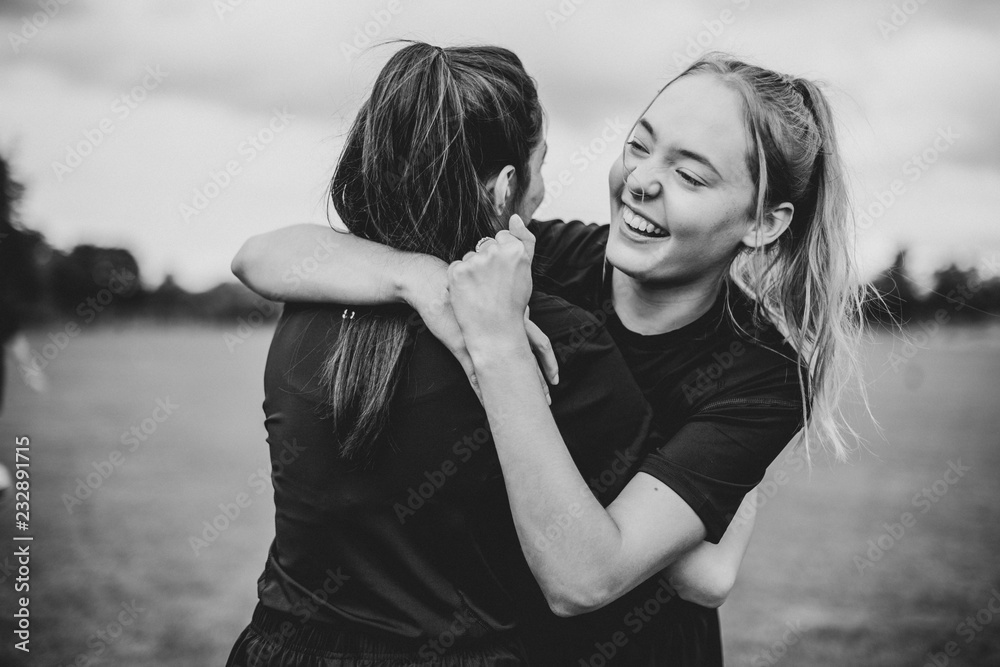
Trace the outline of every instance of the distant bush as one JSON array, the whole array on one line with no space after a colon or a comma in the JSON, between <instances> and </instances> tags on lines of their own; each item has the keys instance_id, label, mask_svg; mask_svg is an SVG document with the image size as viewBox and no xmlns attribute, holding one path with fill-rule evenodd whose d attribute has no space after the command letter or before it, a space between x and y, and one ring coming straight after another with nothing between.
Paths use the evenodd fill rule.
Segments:
<instances>
[{"instance_id":1,"label":"distant bush","mask_svg":"<svg viewBox=\"0 0 1000 667\"><path fill-rule=\"evenodd\" d=\"M906 264L907 251L901 251L897 255L892 265L870 284L881 300L874 302L868 313L871 320L882 324L907 323L934 319L950 323L990 321L1000 316L1000 277L983 278L976 267L961 269L954 264L935 273L932 285L919 286L910 278Z\"/></svg>"}]
</instances>

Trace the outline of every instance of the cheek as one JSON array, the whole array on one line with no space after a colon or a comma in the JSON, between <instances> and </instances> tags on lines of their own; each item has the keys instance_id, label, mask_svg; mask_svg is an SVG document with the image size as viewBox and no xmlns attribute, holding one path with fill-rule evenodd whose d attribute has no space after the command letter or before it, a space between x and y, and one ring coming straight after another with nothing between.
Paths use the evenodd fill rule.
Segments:
<instances>
[{"instance_id":1,"label":"cheek","mask_svg":"<svg viewBox=\"0 0 1000 667\"><path fill-rule=\"evenodd\" d=\"M732 205L728 198L711 198L699 196L685 196L686 193L675 196L667 207L675 209L672 215L669 211L667 219L674 221L670 231L676 231L676 235L688 237L706 244L736 244L744 233L745 217L740 210Z\"/></svg>"},{"instance_id":2,"label":"cheek","mask_svg":"<svg viewBox=\"0 0 1000 667\"><path fill-rule=\"evenodd\" d=\"M623 157L620 155L614 162L609 172L609 189L612 199L619 198L624 190L624 172Z\"/></svg>"},{"instance_id":3,"label":"cheek","mask_svg":"<svg viewBox=\"0 0 1000 667\"><path fill-rule=\"evenodd\" d=\"M540 203L545 194L545 180L540 171L534 181L531 188L534 192L534 196L536 203Z\"/></svg>"},{"instance_id":4,"label":"cheek","mask_svg":"<svg viewBox=\"0 0 1000 667\"><path fill-rule=\"evenodd\" d=\"M706 267L713 266L730 261L740 247L743 231L740 218L711 216L707 219L703 219L700 224L692 224L685 229L682 240L687 247L692 257L697 257Z\"/></svg>"}]
</instances>

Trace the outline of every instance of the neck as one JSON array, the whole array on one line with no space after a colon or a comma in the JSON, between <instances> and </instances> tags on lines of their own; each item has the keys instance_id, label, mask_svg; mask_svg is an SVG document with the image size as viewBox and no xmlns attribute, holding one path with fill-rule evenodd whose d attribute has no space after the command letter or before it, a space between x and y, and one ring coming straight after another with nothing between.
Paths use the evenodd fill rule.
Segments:
<instances>
[{"instance_id":1,"label":"neck","mask_svg":"<svg viewBox=\"0 0 1000 667\"><path fill-rule=\"evenodd\" d=\"M710 310L718 295L722 284L719 276L709 276L705 279L682 285L655 285L638 281L615 268L612 275L612 293L615 312L627 329L643 335L653 335L673 331L693 322Z\"/></svg>"}]
</instances>

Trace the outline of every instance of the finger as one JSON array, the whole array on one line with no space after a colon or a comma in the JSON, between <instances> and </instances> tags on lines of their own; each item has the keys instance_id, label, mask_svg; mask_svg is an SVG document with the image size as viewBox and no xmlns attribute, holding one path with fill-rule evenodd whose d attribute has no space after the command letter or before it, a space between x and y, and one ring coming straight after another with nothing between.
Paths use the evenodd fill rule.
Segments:
<instances>
[{"instance_id":1,"label":"finger","mask_svg":"<svg viewBox=\"0 0 1000 667\"><path fill-rule=\"evenodd\" d=\"M522 219L517 213L511 215L508 228L511 234L522 239L527 235L531 235Z\"/></svg>"},{"instance_id":2,"label":"finger","mask_svg":"<svg viewBox=\"0 0 1000 667\"><path fill-rule=\"evenodd\" d=\"M481 389L478 382L478 379L474 370L469 378L473 389L481 405L484 405L484 401Z\"/></svg>"},{"instance_id":3,"label":"finger","mask_svg":"<svg viewBox=\"0 0 1000 667\"><path fill-rule=\"evenodd\" d=\"M509 232L505 231L500 231L497 236L497 250L502 249L511 252L515 252L519 254L528 252L523 243L516 237Z\"/></svg>"},{"instance_id":4,"label":"finger","mask_svg":"<svg viewBox=\"0 0 1000 667\"><path fill-rule=\"evenodd\" d=\"M506 245L511 243L520 242L510 231L506 230L500 230L496 235L495 240L498 244L502 245Z\"/></svg>"},{"instance_id":5,"label":"finger","mask_svg":"<svg viewBox=\"0 0 1000 667\"><path fill-rule=\"evenodd\" d=\"M558 363L549 339L541 329L531 321L526 321L525 327L531 348L545 376L553 386L559 383L559 374Z\"/></svg>"},{"instance_id":6,"label":"finger","mask_svg":"<svg viewBox=\"0 0 1000 667\"><path fill-rule=\"evenodd\" d=\"M483 398L471 357L464 347L459 350L452 349L452 352L461 365L467 376L473 389L475 392L480 403L483 403Z\"/></svg>"},{"instance_id":7,"label":"finger","mask_svg":"<svg viewBox=\"0 0 1000 667\"><path fill-rule=\"evenodd\" d=\"M467 273L467 266L464 265L464 261L455 261L450 263L447 270L448 290L448 297L451 298L451 289L459 283L463 274Z\"/></svg>"},{"instance_id":8,"label":"finger","mask_svg":"<svg viewBox=\"0 0 1000 667\"><path fill-rule=\"evenodd\" d=\"M547 405L551 406L552 402L549 388L544 374L541 368L536 364L536 370L538 378L546 399Z\"/></svg>"},{"instance_id":9,"label":"finger","mask_svg":"<svg viewBox=\"0 0 1000 667\"><path fill-rule=\"evenodd\" d=\"M519 215L515 214L510 217L509 228L510 233L524 243L530 253L534 252L535 239L534 235L529 231L522 218Z\"/></svg>"}]
</instances>

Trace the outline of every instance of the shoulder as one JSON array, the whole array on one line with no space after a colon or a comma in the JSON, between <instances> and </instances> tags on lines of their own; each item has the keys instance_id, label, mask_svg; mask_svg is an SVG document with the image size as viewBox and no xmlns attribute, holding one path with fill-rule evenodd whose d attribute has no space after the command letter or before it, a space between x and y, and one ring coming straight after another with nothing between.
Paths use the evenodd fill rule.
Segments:
<instances>
[{"instance_id":1,"label":"shoulder","mask_svg":"<svg viewBox=\"0 0 1000 667\"><path fill-rule=\"evenodd\" d=\"M325 342L336 337L342 322L351 313L345 306L333 304L305 303L285 303L277 324L272 342L272 349L277 345L284 345Z\"/></svg>"},{"instance_id":2,"label":"shoulder","mask_svg":"<svg viewBox=\"0 0 1000 667\"><path fill-rule=\"evenodd\" d=\"M345 307L328 304L300 303L285 303L272 338L265 368L265 386L270 387L292 385L299 389L315 386L319 371L339 333L344 313Z\"/></svg>"},{"instance_id":3,"label":"shoulder","mask_svg":"<svg viewBox=\"0 0 1000 667\"><path fill-rule=\"evenodd\" d=\"M602 322L589 312L560 297L535 291L529 303L530 318L549 338L561 363L584 345L608 347L613 347L614 343Z\"/></svg>"},{"instance_id":4,"label":"shoulder","mask_svg":"<svg viewBox=\"0 0 1000 667\"><path fill-rule=\"evenodd\" d=\"M603 257L607 242L609 226L605 224L587 223L579 221L565 221L557 219L544 221L532 220L529 229L536 237L536 261L545 264L546 260L569 262L585 265L591 264L595 259L599 260Z\"/></svg>"},{"instance_id":5,"label":"shoulder","mask_svg":"<svg viewBox=\"0 0 1000 667\"><path fill-rule=\"evenodd\" d=\"M532 219L528 229L536 236L536 240L547 244L551 243L556 246L571 242L590 243L605 245L607 240L609 227L607 224L595 223L589 223L577 220L565 221L561 219L542 220Z\"/></svg>"},{"instance_id":6,"label":"shoulder","mask_svg":"<svg viewBox=\"0 0 1000 667\"><path fill-rule=\"evenodd\" d=\"M566 222L559 220L545 221L532 221L530 230L535 234L536 242L533 266L533 276L537 290L560 296L577 305L591 307L599 291L604 269L604 258L608 235L608 225L587 224L578 221Z\"/></svg>"}]
</instances>

